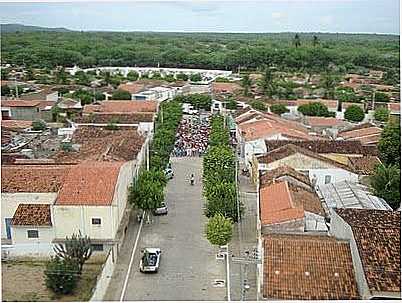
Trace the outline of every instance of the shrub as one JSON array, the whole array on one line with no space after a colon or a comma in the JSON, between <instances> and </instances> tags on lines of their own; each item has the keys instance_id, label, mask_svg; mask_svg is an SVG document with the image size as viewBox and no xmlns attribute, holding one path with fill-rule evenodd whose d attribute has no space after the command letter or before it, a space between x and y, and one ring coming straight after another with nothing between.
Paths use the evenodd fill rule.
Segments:
<instances>
[{"instance_id":1,"label":"shrub","mask_svg":"<svg viewBox=\"0 0 402 303\"><path fill-rule=\"evenodd\" d=\"M374 116L375 120L379 121L384 122L388 121L390 112L387 108L383 107L380 107L375 110Z\"/></svg>"},{"instance_id":2,"label":"shrub","mask_svg":"<svg viewBox=\"0 0 402 303\"><path fill-rule=\"evenodd\" d=\"M286 107L285 105L281 104L274 104L270 106L271 113L272 112L276 114L280 115L284 113L289 112L289 111Z\"/></svg>"},{"instance_id":3,"label":"shrub","mask_svg":"<svg viewBox=\"0 0 402 303\"><path fill-rule=\"evenodd\" d=\"M139 74L135 71L131 71L127 73L127 79L131 81L135 81L139 78Z\"/></svg>"},{"instance_id":4,"label":"shrub","mask_svg":"<svg viewBox=\"0 0 402 303\"><path fill-rule=\"evenodd\" d=\"M334 113L329 112L327 106L319 102L313 102L311 103L302 105L298 107L298 111L307 116L312 116L329 117L333 117Z\"/></svg>"},{"instance_id":5,"label":"shrub","mask_svg":"<svg viewBox=\"0 0 402 303\"><path fill-rule=\"evenodd\" d=\"M45 129L46 127L46 125L45 121L41 120L36 120L32 122L32 130L37 131L41 131Z\"/></svg>"},{"instance_id":6,"label":"shrub","mask_svg":"<svg viewBox=\"0 0 402 303\"><path fill-rule=\"evenodd\" d=\"M128 91L122 90L115 90L117 91L113 92L112 97L113 100L131 100L131 95Z\"/></svg>"},{"instance_id":7,"label":"shrub","mask_svg":"<svg viewBox=\"0 0 402 303\"><path fill-rule=\"evenodd\" d=\"M380 92L376 92L375 95L375 102L389 102L389 96L384 93Z\"/></svg>"},{"instance_id":8,"label":"shrub","mask_svg":"<svg viewBox=\"0 0 402 303\"><path fill-rule=\"evenodd\" d=\"M267 107L265 103L259 100L255 100L250 103L250 104L253 109L261 111L267 111Z\"/></svg>"},{"instance_id":9,"label":"shrub","mask_svg":"<svg viewBox=\"0 0 402 303\"><path fill-rule=\"evenodd\" d=\"M51 260L46 263L46 268L44 272L45 276L45 282L47 287L57 294L68 294L72 293L76 286L79 277L78 272L79 272L77 263L71 260L67 259L62 259L57 256L51 258Z\"/></svg>"},{"instance_id":10,"label":"shrub","mask_svg":"<svg viewBox=\"0 0 402 303\"><path fill-rule=\"evenodd\" d=\"M217 214L210 218L206 226L205 235L209 242L213 245L217 245L221 246L225 245L229 243L232 237L232 220L225 218L222 214Z\"/></svg>"},{"instance_id":11,"label":"shrub","mask_svg":"<svg viewBox=\"0 0 402 303\"><path fill-rule=\"evenodd\" d=\"M195 82L203 81L202 80L202 78L200 74L198 73L194 74L193 73L190 77L190 81Z\"/></svg>"},{"instance_id":12,"label":"shrub","mask_svg":"<svg viewBox=\"0 0 402 303\"><path fill-rule=\"evenodd\" d=\"M355 122L359 122L363 120L365 116L363 109L356 105L350 105L346 110L344 114L344 118L349 121Z\"/></svg>"}]
</instances>

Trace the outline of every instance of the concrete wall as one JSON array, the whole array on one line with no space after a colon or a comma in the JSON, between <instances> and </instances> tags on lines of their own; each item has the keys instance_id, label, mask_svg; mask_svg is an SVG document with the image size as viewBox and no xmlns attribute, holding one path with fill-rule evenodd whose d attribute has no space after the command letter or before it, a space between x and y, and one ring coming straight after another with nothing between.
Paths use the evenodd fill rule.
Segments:
<instances>
[{"instance_id":1,"label":"concrete wall","mask_svg":"<svg viewBox=\"0 0 402 303\"><path fill-rule=\"evenodd\" d=\"M297 220L293 220L282 223L276 224L263 225L262 228L262 234L276 233L280 233L284 232L289 233L293 232L297 233L304 232L304 219L299 219Z\"/></svg>"},{"instance_id":2,"label":"concrete wall","mask_svg":"<svg viewBox=\"0 0 402 303\"><path fill-rule=\"evenodd\" d=\"M5 218L12 218L19 204L53 204L57 197L57 193L2 193L1 196L1 238L7 238L5 224Z\"/></svg>"},{"instance_id":3,"label":"concrete wall","mask_svg":"<svg viewBox=\"0 0 402 303\"><path fill-rule=\"evenodd\" d=\"M116 257L117 253L116 251L116 247L112 247L109 251L105 263L103 264L101 273L98 275L96 284L93 290L93 292L90 301L102 301L108 287L110 281L110 277L112 276L115 266L116 262Z\"/></svg>"},{"instance_id":4,"label":"concrete wall","mask_svg":"<svg viewBox=\"0 0 402 303\"><path fill-rule=\"evenodd\" d=\"M39 108L33 107L12 107L11 110L11 115L12 119L19 120L31 120L31 121L42 118L41 117L41 113L39 112Z\"/></svg>"},{"instance_id":5,"label":"concrete wall","mask_svg":"<svg viewBox=\"0 0 402 303\"><path fill-rule=\"evenodd\" d=\"M359 292L362 298L362 299L366 300L370 298L370 292L368 287L360 257L351 227L332 209L330 209L331 218L331 222L330 235L340 239L349 241L351 251L354 270L356 280Z\"/></svg>"},{"instance_id":6,"label":"concrete wall","mask_svg":"<svg viewBox=\"0 0 402 303\"><path fill-rule=\"evenodd\" d=\"M12 226L11 230L12 234L12 245L2 245L2 252L9 251L8 256L11 257L23 256L36 257L48 257L53 254L52 243L54 232L52 226ZM29 230L38 230L39 238L28 238L27 231Z\"/></svg>"},{"instance_id":7,"label":"concrete wall","mask_svg":"<svg viewBox=\"0 0 402 303\"><path fill-rule=\"evenodd\" d=\"M264 139L258 139L251 141L245 142L244 147L244 155L245 163L248 169L251 169L249 162L252 162L252 156L256 154L262 154L267 152L266 145Z\"/></svg>"}]
</instances>

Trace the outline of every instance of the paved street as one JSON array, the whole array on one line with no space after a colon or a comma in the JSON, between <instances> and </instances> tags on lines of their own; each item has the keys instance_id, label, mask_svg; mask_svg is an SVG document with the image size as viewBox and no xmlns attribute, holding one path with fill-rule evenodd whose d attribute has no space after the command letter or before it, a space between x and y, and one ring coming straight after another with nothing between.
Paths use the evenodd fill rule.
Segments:
<instances>
[{"instance_id":1,"label":"paved street","mask_svg":"<svg viewBox=\"0 0 402 303\"><path fill-rule=\"evenodd\" d=\"M206 219L203 213L202 186L201 182L202 170L202 158L173 158L172 161L175 177L169 181L166 191L166 199L170 213L166 216L153 217L152 224L143 224L142 230L130 275L124 301L151 300L225 300L226 294L226 288L215 288L212 284L215 279L225 279L226 275L224 261L215 260L216 249L210 245L203 235ZM105 300L119 300L131 253L138 223L132 223L129 229L130 237L126 246L127 253L122 258L113 277ZM140 250L145 247L158 247L162 249L161 266L157 274L141 274L138 267L140 260ZM195 185L191 186L188 180L191 173L195 174Z\"/></svg>"}]
</instances>

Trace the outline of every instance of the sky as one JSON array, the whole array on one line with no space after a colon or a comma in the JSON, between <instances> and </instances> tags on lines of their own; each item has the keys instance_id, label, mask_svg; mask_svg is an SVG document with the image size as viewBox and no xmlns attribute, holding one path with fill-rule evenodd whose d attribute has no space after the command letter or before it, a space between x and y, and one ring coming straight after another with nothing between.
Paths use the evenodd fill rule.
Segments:
<instances>
[{"instance_id":1,"label":"sky","mask_svg":"<svg viewBox=\"0 0 402 303\"><path fill-rule=\"evenodd\" d=\"M193 1L189 0L177 1L80 1L74 1L66 2L54 1L30 3L4 2L0 0L0 23L15 23L48 27L63 27L74 30L142 31L162 31L185 32L199 31L208 32L319 32L399 34L400 30L400 15L399 0L265 0L243 1Z\"/></svg>"}]
</instances>

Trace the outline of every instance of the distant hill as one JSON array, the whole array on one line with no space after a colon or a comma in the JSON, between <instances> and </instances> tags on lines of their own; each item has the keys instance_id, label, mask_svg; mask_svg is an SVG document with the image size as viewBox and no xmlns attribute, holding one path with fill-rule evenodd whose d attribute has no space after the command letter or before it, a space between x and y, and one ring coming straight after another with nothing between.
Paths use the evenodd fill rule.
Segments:
<instances>
[{"instance_id":1,"label":"distant hill","mask_svg":"<svg viewBox=\"0 0 402 303\"><path fill-rule=\"evenodd\" d=\"M72 31L65 28L53 28L34 26L30 26L19 24L1 24L0 26L2 34L3 33L26 32L69 32Z\"/></svg>"}]
</instances>

